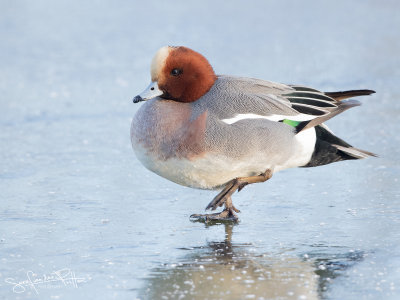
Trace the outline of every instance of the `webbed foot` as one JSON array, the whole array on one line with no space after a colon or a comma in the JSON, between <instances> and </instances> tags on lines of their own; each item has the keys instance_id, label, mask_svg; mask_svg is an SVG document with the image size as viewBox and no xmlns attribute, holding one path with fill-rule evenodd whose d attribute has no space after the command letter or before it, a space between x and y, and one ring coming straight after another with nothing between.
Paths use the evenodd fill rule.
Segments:
<instances>
[{"instance_id":1,"label":"webbed foot","mask_svg":"<svg viewBox=\"0 0 400 300\"><path fill-rule=\"evenodd\" d=\"M210 221L230 221L237 222L238 218L235 212L241 212L233 206L231 197L226 195L225 194L224 199L224 200L221 205L225 203L225 208L222 212L210 214L194 214L190 216L191 219L195 221L209 222Z\"/></svg>"},{"instance_id":2,"label":"webbed foot","mask_svg":"<svg viewBox=\"0 0 400 300\"><path fill-rule=\"evenodd\" d=\"M218 213L206 214L192 214L190 217L192 221L208 222L213 221L219 221L223 222L225 221L234 222L238 222L239 219L235 213L233 208L225 208L222 212Z\"/></svg>"}]
</instances>

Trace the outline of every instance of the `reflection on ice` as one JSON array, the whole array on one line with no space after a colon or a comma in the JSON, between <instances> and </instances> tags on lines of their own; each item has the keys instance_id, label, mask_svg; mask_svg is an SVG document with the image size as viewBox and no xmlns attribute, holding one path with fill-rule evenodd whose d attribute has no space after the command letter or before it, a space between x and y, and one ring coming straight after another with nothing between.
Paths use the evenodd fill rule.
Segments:
<instances>
[{"instance_id":1,"label":"reflection on ice","mask_svg":"<svg viewBox=\"0 0 400 300\"><path fill-rule=\"evenodd\" d=\"M287 250L277 254L260 254L252 250L253 246L249 244L238 244L232 243L232 235L233 225L225 224L226 238L221 242L211 242L203 247L181 249L192 252L185 256L176 263L165 265L152 270L150 277L146 279L145 287L140 290L140 299L317 299L324 298L324 293L328 290L329 284L335 278L340 275L343 270L349 268L355 263L363 259L363 254L357 252L343 253L341 248L337 249L341 254L324 253L318 249L324 247L320 244L317 251L300 258L294 254L290 255Z\"/></svg>"},{"instance_id":2,"label":"reflection on ice","mask_svg":"<svg viewBox=\"0 0 400 300\"><path fill-rule=\"evenodd\" d=\"M170 264L153 270L152 275L147 281L141 292L140 298L157 299L194 299L260 299L277 298L281 299L290 298L318 299L318 276L314 271L314 267L312 262L302 260L297 257L291 257L284 254L278 256L260 255L249 251L251 245L235 244L231 243L232 225L225 225L227 233L225 241L208 243L205 247L195 248L192 254L185 257L177 264Z\"/></svg>"}]
</instances>

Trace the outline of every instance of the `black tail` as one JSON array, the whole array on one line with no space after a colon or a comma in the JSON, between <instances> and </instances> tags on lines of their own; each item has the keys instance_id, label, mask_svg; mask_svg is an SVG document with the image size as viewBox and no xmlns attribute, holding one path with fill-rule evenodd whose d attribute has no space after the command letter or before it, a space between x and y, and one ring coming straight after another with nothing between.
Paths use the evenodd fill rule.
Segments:
<instances>
[{"instance_id":1,"label":"black tail","mask_svg":"<svg viewBox=\"0 0 400 300\"><path fill-rule=\"evenodd\" d=\"M366 89L361 89L363 90L352 90L336 92L325 92L324 94L338 101L349 98L358 96L362 96L369 95L375 93L375 91Z\"/></svg>"},{"instance_id":2,"label":"black tail","mask_svg":"<svg viewBox=\"0 0 400 300\"><path fill-rule=\"evenodd\" d=\"M362 150L353 147L349 144L339 138L323 126L319 125L314 127L316 132L316 142L314 151L311 159L308 164L302 167L313 167L327 164L335 162L344 160L357 159L365 158L371 156L376 156L375 154Z\"/></svg>"}]
</instances>

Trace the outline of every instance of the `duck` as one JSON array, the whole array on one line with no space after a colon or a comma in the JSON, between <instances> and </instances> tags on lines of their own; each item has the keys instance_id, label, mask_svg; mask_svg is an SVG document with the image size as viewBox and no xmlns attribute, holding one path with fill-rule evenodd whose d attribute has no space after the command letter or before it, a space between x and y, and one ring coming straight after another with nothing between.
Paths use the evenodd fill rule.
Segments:
<instances>
[{"instance_id":1,"label":"duck","mask_svg":"<svg viewBox=\"0 0 400 300\"><path fill-rule=\"evenodd\" d=\"M299 167L315 167L341 161L362 159L376 155L368 151L355 148L334 134L324 123L328 120L349 109L360 105L359 101L349 98L369 95L376 92L368 89L349 90L336 92L322 92L316 89L301 85L288 85L260 79L223 75L217 75L208 60L201 54L185 46L164 46L157 51L151 62L150 68L151 82L143 92L133 98L133 103L145 102L140 106L132 120L130 134L133 149L139 161L149 170L171 181L184 186L199 189L220 191L205 208L207 210L225 206L221 212L205 214L192 214L190 219L204 221L238 221L238 209L233 205L232 196L236 191L241 191L246 185L268 181L277 172L285 169Z\"/></svg>"}]
</instances>

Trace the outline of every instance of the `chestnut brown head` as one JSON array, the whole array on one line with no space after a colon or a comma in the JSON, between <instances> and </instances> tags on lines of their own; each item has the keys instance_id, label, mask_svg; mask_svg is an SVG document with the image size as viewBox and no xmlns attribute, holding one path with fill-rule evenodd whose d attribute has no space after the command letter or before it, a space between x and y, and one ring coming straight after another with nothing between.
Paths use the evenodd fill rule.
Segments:
<instances>
[{"instance_id":1,"label":"chestnut brown head","mask_svg":"<svg viewBox=\"0 0 400 300\"><path fill-rule=\"evenodd\" d=\"M144 101L159 96L163 98L181 102L191 102L195 101L208 92L216 80L216 76L211 66L205 57L199 53L185 47L174 47L169 46L160 48L153 59L151 65L151 83L147 89L141 94L134 98L134 102Z\"/></svg>"}]
</instances>

